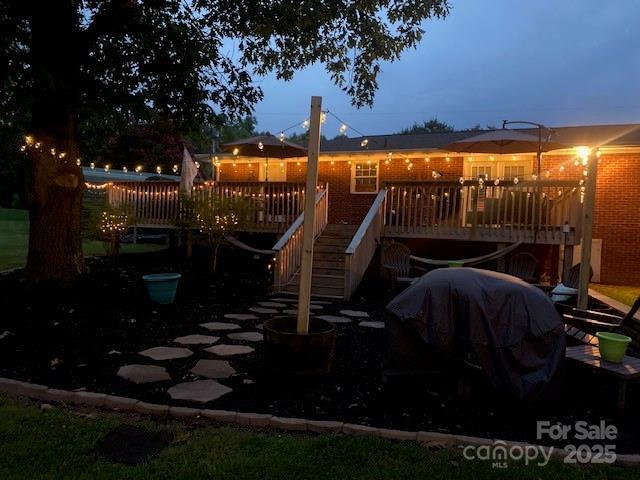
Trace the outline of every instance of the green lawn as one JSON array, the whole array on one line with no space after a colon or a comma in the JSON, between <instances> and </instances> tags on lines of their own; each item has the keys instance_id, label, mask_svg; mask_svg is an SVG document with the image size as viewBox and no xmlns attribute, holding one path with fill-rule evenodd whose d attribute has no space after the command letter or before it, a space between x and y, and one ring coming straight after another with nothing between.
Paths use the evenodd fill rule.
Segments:
<instances>
[{"instance_id":1,"label":"green lawn","mask_svg":"<svg viewBox=\"0 0 640 480\"><path fill-rule=\"evenodd\" d=\"M631 306L638 296L640 296L640 287L611 285L591 284L590 287L598 292L610 297L626 305Z\"/></svg>"},{"instance_id":2,"label":"green lawn","mask_svg":"<svg viewBox=\"0 0 640 480\"><path fill-rule=\"evenodd\" d=\"M23 210L0 208L0 270L2 270L24 266L26 262L28 242L28 221L27 212ZM158 250L164 248L162 245L139 244L135 245L129 244L123 244L121 250L122 253L138 253ZM102 255L106 254L103 242L86 240L83 243L83 250L86 256Z\"/></svg>"},{"instance_id":3,"label":"green lawn","mask_svg":"<svg viewBox=\"0 0 640 480\"><path fill-rule=\"evenodd\" d=\"M164 422L160 423L107 414L83 416L58 408L42 410L34 406L24 406L0 397L0 479L227 479L231 480L254 479L426 479L472 478L477 479L627 479L638 478L639 470L619 467L596 467L580 468L555 462L545 467L510 464L506 470L494 469L489 463L465 460L457 450L432 451L415 443L401 443L375 439L333 435L319 436L291 436L267 432L259 433L227 427L202 426L189 428L177 423ZM135 467L116 464L97 458L92 451L97 440L111 429L125 422L155 430L168 430L174 433L174 442L149 463Z\"/></svg>"}]
</instances>

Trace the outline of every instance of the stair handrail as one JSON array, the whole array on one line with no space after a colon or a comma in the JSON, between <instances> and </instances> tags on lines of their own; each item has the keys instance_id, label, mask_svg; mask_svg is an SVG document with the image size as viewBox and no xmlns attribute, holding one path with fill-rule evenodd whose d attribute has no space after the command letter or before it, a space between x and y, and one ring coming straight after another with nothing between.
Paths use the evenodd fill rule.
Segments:
<instances>
[{"instance_id":1,"label":"stair handrail","mask_svg":"<svg viewBox=\"0 0 640 480\"><path fill-rule=\"evenodd\" d=\"M302 212L277 242L272 249L275 253L274 260L274 289L278 293L284 286L288 284L293 276L300 267L302 254L302 244L304 217L304 212ZM316 193L315 206L314 239L322 234L328 222L328 183Z\"/></svg>"},{"instance_id":2,"label":"stair handrail","mask_svg":"<svg viewBox=\"0 0 640 480\"><path fill-rule=\"evenodd\" d=\"M378 193L370 208L345 251L345 283L344 296L345 300L349 299L361 281L368 266L379 244L380 238L382 232L384 217L384 208L387 192L387 188L382 188Z\"/></svg>"}]
</instances>

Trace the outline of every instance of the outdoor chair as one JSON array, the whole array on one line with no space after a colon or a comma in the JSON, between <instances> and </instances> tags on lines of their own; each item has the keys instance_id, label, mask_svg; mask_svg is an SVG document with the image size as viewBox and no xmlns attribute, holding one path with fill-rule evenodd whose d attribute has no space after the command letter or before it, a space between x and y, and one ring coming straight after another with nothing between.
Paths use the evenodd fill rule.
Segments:
<instances>
[{"instance_id":1,"label":"outdoor chair","mask_svg":"<svg viewBox=\"0 0 640 480\"><path fill-rule=\"evenodd\" d=\"M513 256L508 260L507 269L507 273L511 275L519 278L529 283L537 283L537 270L538 262L535 256L527 252L522 252Z\"/></svg>"},{"instance_id":2,"label":"outdoor chair","mask_svg":"<svg viewBox=\"0 0 640 480\"><path fill-rule=\"evenodd\" d=\"M401 243L393 242L383 247L381 255L381 266L384 274L391 282L392 288L396 288L400 284L410 284L419 277L411 277L412 268L418 270L425 272L427 270L420 267L412 267L410 259L411 253L408 247Z\"/></svg>"},{"instance_id":3,"label":"outdoor chair","mask_svg":"<svg viewBox=\"0 0 640 480\"><path fill-rule=\"evenodd\" d=\"M630 327L635 323L639 323L633 318L640 308L640 295L634 303L626 315L622 316L615 315L592 310L586 310L575 308L571 309L568 313L564 313L563 317L565 324L565 331L568 335L582 343L593 345L597 345L598 341L594 334L598 331L620 331L624 330L637 336L640 326Z\"/></svg>"},{"instance_id":4,"label":"outdoor chair","mask_svg":"<svg viewBox=\"0 0 640 480\"><path fill-rule=\"evenodd\" d=\"M579 263L570 268L567 274L564 283L563 281L564 286L571 288L577 289L579 285L580 263ZM590 267L589 280L593 277L594 272L592 267Z\"/></svg>"}]
</instances>

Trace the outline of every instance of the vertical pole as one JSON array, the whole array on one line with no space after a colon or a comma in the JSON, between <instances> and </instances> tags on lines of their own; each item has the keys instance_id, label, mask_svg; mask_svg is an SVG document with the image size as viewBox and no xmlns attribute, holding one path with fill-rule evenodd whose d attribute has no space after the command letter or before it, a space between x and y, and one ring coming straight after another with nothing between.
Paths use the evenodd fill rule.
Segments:
<instances>
[{"instance_id":1,"label":"vertical pole","mask_svg":"<svg viewBox=\"0 0 640 480\"><path fill-rule=\"evenodd\" d=\"M583 208L582 242L581 253L581 260L579 276L579 286L577 307L581 309L586 309L588 305L588 290L590 274L592 239L596 192L597 170L598 160L595 149L589 153L587 171L587 175Z\"/></svg>"},{"instance_id":2,"label":"vertical pole","mask_svg":"<svg viewBox=\"0 0 640 480\"><path fill-rule=\"evenodd\" d=\"M322 98L318 96L311 97L309 138L308 149L308 157L306 173L306 188L303 229L303 243L298 305L297 332L307 334L309 327L309 309L311 289L314 234L316 189L318 173L318 164L320 137Z\"/></svg>"}]
</instances>

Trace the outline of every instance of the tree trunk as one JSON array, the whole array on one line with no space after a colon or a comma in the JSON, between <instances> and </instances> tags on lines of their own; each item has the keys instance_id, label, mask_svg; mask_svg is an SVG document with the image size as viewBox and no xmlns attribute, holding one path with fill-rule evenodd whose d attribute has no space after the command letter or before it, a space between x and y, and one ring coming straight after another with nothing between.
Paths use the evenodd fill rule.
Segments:
<instances>
[{"instance_id":1,"label":"tree trunk","mask_svg":"<svg viewBox=\"0 0 640 480\"><path fill-rule=\"evenodd\" d=\"M27 150L28 158L26 183L30 225L29 246L26 270L26 281L32 285L52 281L62 286L67 286L83 271L84 265L81 242L81 215L84 181L81 169L76 163L79 156L76 125L77 119L79 63L79 40L77 32L78 13L75 0L48 0L44 2L33 2L31 19L32 39L31 50L34 85L30 140Z\"/></svg>"}]
</instances>

